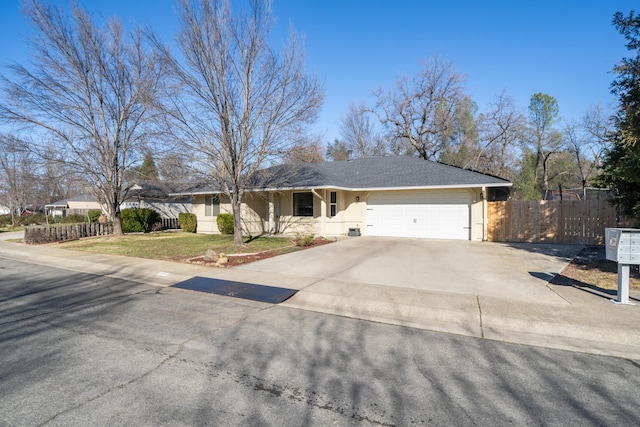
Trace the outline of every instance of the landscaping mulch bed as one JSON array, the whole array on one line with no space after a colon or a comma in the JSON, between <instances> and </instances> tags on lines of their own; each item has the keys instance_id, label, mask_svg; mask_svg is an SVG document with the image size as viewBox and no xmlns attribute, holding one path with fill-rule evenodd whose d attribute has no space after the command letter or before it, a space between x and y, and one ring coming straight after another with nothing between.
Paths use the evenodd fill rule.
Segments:
<instances>
[{"instance_id":1,"label":"landscaping mulch bed","mask_svg":"<svg viewBox=\"0 0 640 427\"><path fill-rule=\"evenodd\" d=\"M606 259L605 250L605 246L587 246L572 260L570 264L557 275L550 283L554 284L568 286L572 286L598 288L604 290L616 290L618 278L617 269L617 263ZM637 264L630 267L630 277L629 284L630 290L635 290L640 291L640 275Z\"/></svg>"},{"instance_id":2,"label":"landscaping mulch bed","mask_svg":"<svg viewBox=\"0 0 640 427\"><path fill-rule=\"evenodd\" d=\"M311 244L303 247L297 246L292 243L292 246L283 248L256 253L244 254L227 254L228 263L220 265L216 261L206 260L204 256L195 257L186 261L189 263L210 266L225 268L229 268L239 265L244 265L253 262L300 250L304 250L331 243L332 243L336 240L329 240L321 238L318 238L313 240Z\"/></svg>"}]
</instances>

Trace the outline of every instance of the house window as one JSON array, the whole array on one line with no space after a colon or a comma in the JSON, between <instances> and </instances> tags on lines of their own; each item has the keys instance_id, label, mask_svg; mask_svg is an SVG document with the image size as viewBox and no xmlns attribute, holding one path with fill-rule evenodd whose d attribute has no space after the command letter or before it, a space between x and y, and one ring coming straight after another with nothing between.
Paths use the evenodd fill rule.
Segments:
<instances>
[{"instance_id":1,"label":"house window","mask_svg":"<svg viewBox=\"0 0 640 427\"><path fill-rule=\"evenodd\" d=\"M220 199L218 195L205 195L205 216L209 217L212 216L217 216L220 212Z\"/></svg>"},{"instance_id":2,"label":"house window","mask_svg":"<svg viewBox=\"0 0 640 427\"><path fill-rule=\"evenodd\" d=\"M337 200L337 192L330 192L330 217L335 217L337 214L338 209Z\"/></svg>"},{"instance_id":3,"label":"house window","mask_svg":"<svg viewBox=\"0 0 640 427\"><path fill-rule=\"evenodd\" d=\"M309 192L305 193L293 193L293 198L294 216L313 216L313 194Z\"/></svg>"}]
</instances>

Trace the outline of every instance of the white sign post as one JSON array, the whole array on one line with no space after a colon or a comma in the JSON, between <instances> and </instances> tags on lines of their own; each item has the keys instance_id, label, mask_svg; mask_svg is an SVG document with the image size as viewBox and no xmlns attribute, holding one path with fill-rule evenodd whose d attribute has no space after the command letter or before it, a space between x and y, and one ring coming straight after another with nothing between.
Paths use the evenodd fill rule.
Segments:
<instances>
[{"instance_id":1,"label":"white sign post","mask_svg":"<svg viewBox=\"0 0 640 427\"><path fill-rule=\"evenodd\" d=\"M632 304L629 300L629 285L630 265L640 265L640 229L620 228L605 228L606 252L606 259L618 262L618 284L617 299L612 301L619 304Z\"/></svg>"}]
</instances>

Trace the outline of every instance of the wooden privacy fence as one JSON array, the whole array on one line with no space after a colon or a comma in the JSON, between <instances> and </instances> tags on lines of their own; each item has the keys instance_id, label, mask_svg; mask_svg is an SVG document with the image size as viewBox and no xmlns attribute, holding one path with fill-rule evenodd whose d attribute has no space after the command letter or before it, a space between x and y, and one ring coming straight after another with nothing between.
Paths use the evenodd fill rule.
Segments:
<instances>
[{"instance_id":1,"label":"wooden privacy fence","mask_svg":"<svg viewBox=\"0 0 640 427\"><path fill-rule=\"evenodd\" d=\"M24 234L24 239L25 243L42 243L57 242L78 239L78 238L113 234L113 228L112 224L106 223L77 223L75 224L70 224L46 226L25 227Z\"/></svg>"},{"instance_id":2,"label":"wooden privacy fence","mask_svg":"<svg viewBox=\"0 0 640 427\"><path fill-rule=\"evenodd\" d=\"M573 244L604 244L605 227L618 227L616 219L616 207L605 200L573 200L569 201L522 201L488 202L488 240L498 242L519 242Z\"/></svg>"}]
</instances>

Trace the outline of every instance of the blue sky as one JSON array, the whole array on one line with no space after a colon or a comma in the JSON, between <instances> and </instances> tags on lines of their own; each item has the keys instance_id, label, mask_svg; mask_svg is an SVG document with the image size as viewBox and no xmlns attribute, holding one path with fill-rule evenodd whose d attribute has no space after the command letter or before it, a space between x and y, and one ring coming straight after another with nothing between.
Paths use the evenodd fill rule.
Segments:
<instances>
[{"instance_id":1,"label":"blue sky","mask_svg":"<svg viewBox=\"0 0 640 427\"><path fill-rule=\"evenodd\" d=\"M393 1L371 0L274 0L273 9L278 21L275 37L285 37L290 23L306 38L307 66L324 84L327 98L316 129L328 142L338 137L339 119L345 113L350 102L371 102L370 91L380 86L389 88L399 74L415 75L421 63L435 53L453 62L458 72L467 76L466 89L483 112L496 94L505 89L525 112L531 95L536 92L548 93L558 100L561 116L568 120L577 119L592 105L599 103L605 105L616 102L609 89L613 77L609 71L627 53L623 39L611 24L614 12L621 11L626 14L635 7L640 12L638 1L618 0L549 1L545 0L477 1L467 0L397 0ZM92 11L107 17L118 15L125 24L133 22L151 26L167 41L171 40L177 25L172 0L78 0ZM26 64L28 57L22 37L29 31L19 12L19 0L0 0L0 64L15 61ZM233 0L233 4L246 5L245 0ZM59 5L67 2L55 0Z\"/></svg>"}]
</instances>

